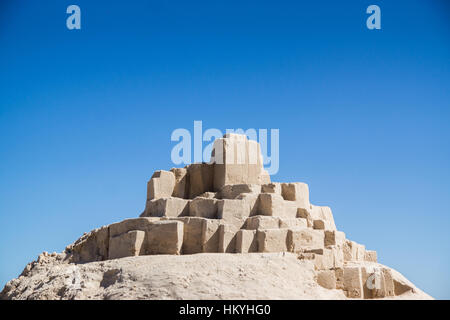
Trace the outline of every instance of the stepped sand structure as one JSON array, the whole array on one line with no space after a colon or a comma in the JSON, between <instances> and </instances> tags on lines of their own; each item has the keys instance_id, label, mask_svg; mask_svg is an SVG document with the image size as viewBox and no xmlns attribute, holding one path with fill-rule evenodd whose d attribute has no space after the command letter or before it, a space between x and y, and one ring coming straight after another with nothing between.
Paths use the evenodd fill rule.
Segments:
<instances>
[{"instance_id":1,"label":"stepped sand structure","mask_svg":"<svg viewBox=\"0 0 450 320\"><path fill-rule=\"evenodd\" d=\"M139 217L104 226L85 234L60 254L42 254L37 261L30 263L19 278L10 281L0 295L3 299L110 298L186 298L201 299L230 298L265 299L288 298L340 299L351 298L367 299L384 298L430 298L393 269L377 263L377 253L354 241L347 239L344 232L337 230L331 209L325 206L317 206L310 203L308 185L300 182L288 183L271 182L270 177L264 169L259 143L247 139L245 135L229 134L215 141L210 163L198 163L179 168L156 171L148 182L145 208ZM188 278L202 277L203 284L180 286ZM238 275L244 279L248 276L259 289L250 291L246 281L240 282ZM61 279L68 274L75 280L68 284ZM54 285L45 285L46 276L56 280ZM133 294L118 285L126 286L134 286ZM84 280L74 289L77 277ZM201 268L206 273L196 273L196 268ZM141 285L148 282L154 283L152 287ZM162 273L167 281L160 280ZM67 273L75 267L76 271ZM44 283L38 288L38 282ZM146 269L144 277L141 272Z\"/></svg>"}]
</instances>

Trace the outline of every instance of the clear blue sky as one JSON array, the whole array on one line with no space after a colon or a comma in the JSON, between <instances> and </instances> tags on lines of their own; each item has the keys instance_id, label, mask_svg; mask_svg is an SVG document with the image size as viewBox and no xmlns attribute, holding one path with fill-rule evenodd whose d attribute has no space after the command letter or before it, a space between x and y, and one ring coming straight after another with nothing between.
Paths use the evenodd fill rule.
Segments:
<instances>
[{"instance_id":1,"label":"clear blue sky","mask_svg":"<svg viewBox=\"0 0 450 320\"><path fill-rule=\"evenodd\" d=\"M35 259L42 251L61 251L85 231L126 218L135 217L143 210L146 194L146 183L155 169L170 169L171 133L176 128L193 129L193 120L202 120L204 128L280 128L280 172L271 178L275 181L301 181L309 183L312 203L332 206L338 228L346 232L347 237L378 251L379 261L397 269L422 289L437 298L450 298L450 243L449 239L450 219L450 67L450 5L445 1L237 1L140 1L44 0L38 1L2 0L0 7L0 286L19 274L28 262ZM82 13L82 30L70 32L66 27L66 7L71 4L80 5ZM367 30L365 10L372 3L381 7L382 30Z\"/></svg>"}]
</instances>

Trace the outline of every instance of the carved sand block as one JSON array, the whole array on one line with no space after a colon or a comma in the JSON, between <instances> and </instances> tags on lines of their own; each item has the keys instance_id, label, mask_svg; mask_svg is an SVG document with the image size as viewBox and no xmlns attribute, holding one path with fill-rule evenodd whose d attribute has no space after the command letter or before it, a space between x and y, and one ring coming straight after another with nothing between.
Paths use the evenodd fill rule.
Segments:
<instances>
[{"instance_id":1,"label":"carved sand block","mask_svg":"<svg viewBox=\"0 0 450 320\"><path fill-rule=\"evenodd\" d=\"M257 231L255 230L246 230L242 229L237 232L236 237L236 253L245 253L258 252L258 247L257 236L256 238Z\"/></svg>"},{"instance_id":2,"label":"carved sand block","mask_svg":"<svg viewBox=\"0 0 450 320\"><path fill-rule=\"evenodd\" d=\"M121 234L114 237L110 238L110 247L108 259L114 259L126 257L131 256L136 256L144 254L144 248L145 232L138 230L133 230Z\"/></svg>"},{"instance_id":3,"label":"carved sand block","mask_svg":"<svg viewBox=\"0 0 450 320\"><path fill-rule=\"evenodd\" d=\"M218 203L218 199L209 198L197 197L189 202L189 215L193 217L199 217L212 219L217 218Z\"/></svg>"},{"instance_id":4,"label":"carved sand block","mask_svg":"<svg viewBox=\"0 0 450 320\"><path fill-rule=\"evenodd\" d=\"M289 201L285 201L282 196L274 193L260 193L258 200L258 212L260 215L281 217L284 218L297 218L297 208L295 204Z\"/></svg>"},{"instance_id":5,"label":"carved sand block","mask_svg":"<svg viewBox=\"0 0 450 320\"><path fill-rule=\"evenodd\" d=\"M141 217L170 217L189 216L189 204L191 200L173 197L163 197L165 198L154 199L149 201L145 210L141 215Z\"/></svg>"},{"instance_id":6,"label":"carved sand block","mask_svg":"<svg viewBox=\"0 0 450 320\"><path fill-rule=\"evenodd\" d=\"M280 218L278 217L269 216L255 215L257 216L252 216L246 219L246 229L250 230L265 229L275 229L280 227Z\"/></svg>"},{"instance_id":7,"label":"carved sand block","mask_svg":"<svg viewBox=\"0 0 450 320\"><path fill-rule=\"evenodd\" d=\"M281 186L282 197L286 200L295 202L299 208L303 208L310 209L309 194L309 189L307 184L298 182L296 183L282 183Z\"/></svg>"},{"instance_id":8,"label":"carved sand block","mask_svg":"<svg viewBox=\"0 0 450 320\"><path fill-rule=\"evenodd\" d=\"M157 170L152 176L148 183L147 190L147 201L164 197L171 197L175 186L175 176L172 172L163 170Z\"/></svg>"},{"instance_id":9,"label":"carved sand block","mask_svg":"<svg viewBox=\"0 0 450 320\"><path fill-rule=\"evenodd\" d=\"M321 230L315 230L308 228L304 228L300 229L289 229L289 235L288 233L289 240L289 244L291 247L290 251L297 252L317 250L320 250L324 248L324 232Z\"/></svg>"},{"instance_id":10,"label":"carved sand block","mask_svg":"<svg viewBox=\"0 0 450 320\"><path fill-rule=\"evenodd\" d=\"M286 252L290 251L288 244L288 229L268 229L262 230L257 230L257 234L258 252Z\"/></svg>"},{"instance_id":11,"label":"carved sand block","mask_svg":"<svg viewBox=\"0 0 450 320\"><path fill-rule=\"evenodd\" d=\"M214 190L219 191L226 185L231 185L244 184L248 183L262 185L260 184L270 183L270 177L264 169L262 157L259 144L255 141L247 139L245 135L227 134L223 138L215 139L213 147L213 153L211 157L211 162L214 163Z\"/></svg>"}]
</instances>

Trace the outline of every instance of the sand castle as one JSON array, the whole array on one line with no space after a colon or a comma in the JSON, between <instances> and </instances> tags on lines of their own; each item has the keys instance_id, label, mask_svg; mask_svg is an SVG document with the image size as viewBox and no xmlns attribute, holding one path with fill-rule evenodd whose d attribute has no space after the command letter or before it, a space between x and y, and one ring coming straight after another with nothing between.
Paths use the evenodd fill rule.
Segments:
<instances>
[{"instance_id":1,"label":"sand castle","mask_svg":"<svg viewBox=\"0 0 450 320\"><path fill-rule=\"evenodd\" d=\"M345 233L337 230L331 208L310 204L308 184L302 183L279 183L270 181L270 177L264 169L259 143L249 140L245 135L227 134L222 138L215 140L210 163L191 164L183 168L174 168L169 171L161 170L154 173L148 183L145 209L138 218L129 219L93 230L65 249L71 262L81 263L145 255L182 255L202 253L228 253L233 254L287 252L298 254L298 259L311 260L317 273L317 283L328 289L341 289L348 298L375 298L399 295L413 288L392 276L391 269L377 264L377 253L356 242L346 239Z\"/></svg>"}]
</instances>

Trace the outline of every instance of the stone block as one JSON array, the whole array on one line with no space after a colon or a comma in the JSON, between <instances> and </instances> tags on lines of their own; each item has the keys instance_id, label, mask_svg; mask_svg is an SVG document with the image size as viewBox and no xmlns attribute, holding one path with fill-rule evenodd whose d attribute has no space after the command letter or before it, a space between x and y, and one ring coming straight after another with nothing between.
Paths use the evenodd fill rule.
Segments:
<instances>
[{"instance_id":1,"label":"stone block","mask_svg":"<svg viewBox=\"0 0 450 320\"><path fill-rule=\"evenodd\" d=\"M188 170L185 168L172 168L170 171L174 174L175 178L175 184L174 189L172 195L174 197L189 199L189 192L190 188Z\"/></svg>"},{"instance_id":2,"label":"stone block","mask_svg":"<svg viewBox=\"0 0 450 320\"><path fill-rule=\"evenodd\" d=\"M267 182L268 178L267 172L263 168L263 160L259 144L255 141L247 139L246 135L231 134L227 134L222 138L216 139L214 142L211 162L214 163L214 188L216 191L221 190L223 186L230 185L248 183L260 185Z\"/></svg>"},{"instance_id":3,"label":"stone block","mask_svg":"<svg viewBox=\"0 0 450 320\"><path fill-rule=\"evenodd\" d=\"M183 242L181 252L183 254L188 254L201 253L203 250L203 224L205 219L200 217L180 217L175 219L184 223Z\"/></svg>"},{"instance_id":4,"label":"stone block","mask_svg":"<svg viewBox=\"0 0 450 320\"><path fill-rule=\"evenodd\" d=\"M353 241L346 239L346 240L343 247L344 257L344 261L356 261L357 257L357 243Z\"/></svg>"},{"instance_id":5,"label":"stone block","mask_svg":"<svg viewBox=\"0 0 450 320\"><path fill-rule=\"evenodd\" d=\"M329 247L321 249L309 250L305 250L306 253L314 253L316 258L315 264L317 269L329 269L342 268L344 265L344 261L342 248L335 246L329 246Z\"/></svg>"},{"instance_id":6,"label":"stone block","mask_svg":"<svg viewBox=\"0 0 450 320\"><path fill-rule=\"evenodd\" d=\"M214 253L219 252L219 238L220 240L219 228L222 221L215 219L204 219L202 227L202 252L207 252Z\"/></svg>"},{"instance_id":7,"label":"stone block","mask_svg":"<svg viewBox=\"0 0 450 320\"><path fill-rule=\"evenodd\" d=\"M174 190L175 184L175 176L172 172L163 170L157 170L152 176L152 177L148 183L147 188L147 201L164 197L171 197Z\"/></svg>"},{"instance_id":8,"label":"stone block","mask_svg":"<svg viewBox=\"0 0 450 320\"><path fill-rule=\"evenodd\" d=\"M155 222L150 226L149 231L145 234L147 235L146 240L145 253L149 255L156 254L173 254L177 255L181 253L184 235L184 226L183 222L179 221L174 221L167 220Z\"/></svg>"},{"instance_id":9,"label":"stone block","mask_svg":"<svg viewBox=\"0 0 450 320\"><path fill-rule=\"evenodd\" d=\"M294 201L297 205L297 207L309 209L310 208L309 195L309 189L307 184L298 182L299 183L282 183L281 186L282 197L286 200L290 201Z\"/></svg>"},{"instance_id":10,"label":"stone block","mask_svg":"<svg viewBox=\"0 0 450 320\"><path fill-rule=\"evenodd\" d=\"M280 218L280 222L279 227L282 228L288 228L292 229L301 228L306 228L308 227L307 222L307 220L303 218Z\"/></svg>"},{"instance_id":11,"label":"stone block","mask_svg":"<svg viewBox=\"0 0 450 320\"><path fill-rule=\"evenodd\" d=\"M309 228L313 228L313 221L314 221L311 214L311 210L310 209L302 208L297 208L297 213L296 217L306 219L307 223L307 225Z\"/></svg>"},{"instance_id":12,"label":"stone block","mask_svg":"<svg viewBox=\"0 0 450 320\"><path fill-rule=\"evenodd\" d=\"M339 246L328 246L327 249L330 249L332 253L333 257L333 267L336 268L342 268L344 265L344 256L343 247Z\"/></svg>"},{"instance_id":13,"label":"stone block","mask_svg":"<svg viewBox=\"0 0 450 320\"><path fill-rule=\"evenodd\" d=\"M258 198L258 213L261 215L282 217L285 218L293 218L297 217L297 209L294 203L289 203L289 201L285 201L280 195L272 193L261 193Z\"/></svg>"},{"instance_id":14,"label":"stone block","mask_svg":"<svg viewBox=\"0 0 450 320\"><path fill-rule=\"evenodd\" d=\"M258 201L259 195L254 193L243 193L236 197L236 199L243 201L248 208L251 217L257 214L258 214Z\"/></svg>"},{"instance_id":15,"label":"stone block","mask_svg":"<svg viewBox=\"0 0 450 320\"><path fill-rule=\"evenodd\" d=\"M318 219L320 220L313 220L313 228L319 230L330 230L328 225L326 221L322 220Z\"/></svg>"},{"instance_id":16,"label":"stone block","mask_svg":"<svg viewBox=\"0 0 450 320\"><path fill-rule=\"evenodd\" d=\"M333 251L330 249L320 249L318 250L312 250L312 251L315 255L315 268L318 270L328 270L334 268L334 258Z\"/></svg>"},{"instance_id":17,"label":"stone block","mask_svg":"<svg viewBox=\"0 0 450 320\"><path fill-rule=\"evenodd\" d=\"M341 231L335 231L325 230L324 235L325 233L324 245L327 246L336 246L343 247L344 244L346 239L345 237L345 233Z\"/></svg>"},{"instance_id":18,"label":"stone block","mask_svg":"<svg viewBox=\"0 0 450 320\"><path fill-rule=\"evenodd\" d=\"M219 227L219 252L222 253L235 253L236 249L236 234L239 230L239 228L231 224L221 224Z\"/></svg>"},{"instance_id":19,"label":"stone block","mask_svg":"<svg viewBox=\"0 0 450 320\"><path fill-rule=\"evenodd\" d=\"M217 201L217 218L222 219L224 223L235 225L236 227L241 228L250 214L250 208L246 202L238 199L223 199Z\"/></svg>"},{"instance_id":20,"label":"stone block","mask_svg":"<svg viewBox=\"0 0 450 320\"><path fill-rule=\"evenodd\" d=\"M339 267L341 268L337 268L333 271L335 271L336 285L336 289L343 290L344 290L344 286L343 267Z\"/></svg>"},{"instance_id":21,"label":"stone block","mask_svg":"<svg viewBox=\"0 0 450 320\"><path fill-rule=\"evenodd\" d=\"M365 261L365 246L361 244L356 243L356 261Z\"/></svg>"},{"instance_id":22,"label":"stone block","mask_svg":"<svg viewBox=\"0 0 450 320\"><path fill-rule=\"evenodd\" d=\"M366 250L365 252L365 256L364 260L366 261L373 262L377 262L377 252L372 250Z\"/></svg>"},{"instance_id":23,"label":"stone block","mask_svg":"<svg viewBox=\"0 0 450 320\"><path fill-rule=\"evenodd\" d=\"M331 230L336 230L336 227L334 219L331 208L327 206L322 206L321 208L323 220L328 222L329 225Z\"/></svg>"},{"instance_id":24,"label":"stone block","mask_svg":"<svg viewBox=\"0 0 450 320\"><path fill-rule=\"evenodd\" d=\"M110 238L109 243L109 259L115 259L132 256L137 256L143 254L143 245L145 237L145 232L138 230L133 230Z\"/></svg>"},{"instance_id":25,"label":"stone block","mask_svg":"<svg viewBox=\"0 0 450 320\"><path fill-rule=\"evenodd\" d=\"M189 215L193 217L200 217L214 219L212 218L217 218L218 204L218 200L216 199L204 198L200 197L196 197L196 198L190 201L189 208Z\"/></svg>"},{"instance_id":26,"label":"stone block","mask_svg":"<svg viewBox=\"0 0 450 320\"><path fill-rule=\"evenodd\" d=\"M274 183L265 184L261 185L261 192L264 193L272 193L281 194L282 189L281 188L281 183L277 183L273 182Z\"/></svg>"},{"instance_id":27,"label":"stone block","mask_svg":"<svg viewBox=\"0 0 450 320\"><path fill-rule=\"evenodd\" d=\"M385 292L386 296L394 296L395 294L395 285L393 279L392 271L388 268L383 268L383 272L385 288Z\"/></svg>"},{"instance_id":28,"label":"stone block","mask_svg":"<svg viewBox=\"0 0 450 320\"><path fill-rule=\"evenodd\" d=\"M298 259L301 260L310 260L314 262L316 254L311 252L306 252L308 253L302 252L300 253L298 253Z\"/></svg>"},{"instance_id":29,"label":"stone block","mask_svg":"<svg viewBox=\"0 0 450 320\"><path fill-rule=\"evenodd\" d=\"M142 218L137 218L127 219L120 222L109 225L109 234L110 238L120 235L129 231L135 230L148 231L150 227L154 222L159 220L159 218L140 217Z\"/></svg>"},{"instance_id":30,"label":"stone block","mask_svg":"<svg viewBox=\"0 0 450 320\"><path fill-rule=\"evenodd\" d=\"M364 298L363 286L361 274L361 268L357 266L345 266L343 269L343 281L344 291L349 298Z\"/></svg>"},{"instance_id":31,"label":"stone block","mask_svg":"<svg viewBox=\"0 0 450 320\"><path fill-rule=\"evenodd\" d=\"M288 248L288 229L268 229L262 230L257 230L257 234L258 252L285 252L289 251Z\"/></svg>"},{"instance_id":32,"label":"stone block","mask_svg":"<svg viewBox=\"0 0 450 320\"><path fill-rule=\"evenodd\" d=\"M189 216L189 204L190 200L180 198L172 197L167 198L162 198L150 200L147 204L147 208L141 216L142 217L168 217Z\"/></svg>"},{"instance_id":33,"label":"stone block","mask_svg":"<svg viewBox=\"0 0 450 320\"><path fill-rule=\"evenodd\" d=\"M283 201L283 209L280 215L281 218L288 219L295 219L297 216L297 206L294 202L288 201Z\"/></svg>"},{"instance_id":34,"label":"stone block","mask_svg":"<svg viewBox=\"0 0 450 320\"><path fill-rule=\"evenodd\" d=\"M234 185L227 185L223 186L219 193L221 199L236 199L239 195L251 193L252 194L259 194L261 191L261 187L260 185L252 184L238 184Z\"/></svg>"},{"instance_id":35,"label":"stone block","mask_svg":"<svg viewBox=\"0 0 450 320\"><path fill-rule=\"evenodd\" d=\"M181 252L188 254L204 252L218 252L219 248L219 234L218 230L219 224L222 220L212 219L207 219L199 217L179 217L175 218L169 218L169 220L162 220L159 218L147 218L129 219L110 226L111 230L111 237L119 235L132 230L140 230L145 232L147 238L151 240L153 244L150 246L148 241L145 242L145 246L146 254L179 254L181 247ZM160 237L162 242L156 242ZM177 224L177 220L182 222ZM172 239L178 239L176 242Z\"/></svg>"},{"instance_id":36,"label":"stone block","mask_svg":"<svg viewBox=\"0 0 450 320\"><path fill-rule=\"evenodd\" d=\"M308 228L304 228L302 229L290 229L288 236L288 242L290 247L290 251L297 252L316 250L324 249L324 232L320 230L315 230Z\"/></svg>"},{"instance_id":37,"label":"stone block","mask_svg":"<svg viewBox=\"0 0 450 320\"><path fill-rule=\"evenodd\" d=\"M279 216L279 215L284 208L283 204L283 200L281 196L274 194L260 194L258 198L258 212L260 215L271 216Z\"/></svg>"},{"instance_id":38,"label":"stone block","mask_svg":"<svg viewBox=\"0 0 450 320\"><path fill-rule=\"evenodd\" d=\"M239 230L236 234L236 253L241 253L258 252L258 245L256 235L257 230Z\"/></svg>"},{"instance_id":39,"label":"stone block","mask_svg":"<svg viewBox=\"0 0 450 320\"><path fill-rule=\"evenodd\" d=\"M67 248L73 255L73 262L79 262L83 263L85 262L100 261L108 259L109 243L109 226L104 226L94 230L84 235L74 243Z\"/></svg>"},{"instance_id":40,"label":"stone block","mask_svg":"<svg viewBox=\"0 0 450 320\"><path fill-rule=\"evenodd\" d=\"M280 224L280 218L277 217L257 215L247 218L245 227L249 230L266 229L275 229L279 228Z\"/></svg>"},{"instance_id":41,"label":"stone block","mask_svg":"<svg viewBox=\"0 0 450 320\"><path fill-rule=\"evenodd\" d=\"M189 198L192 199L205 192L210 192L214 191L213 182L214 184L214 165L207 163L193 163L195 164L188 165L187 169L189 177Z\"/></svg>"},{"instance_id":42,"label":"stone block","mask_svg":"<svg viewBox=\"0 0 450 320\"><path fill-rule=\"evenodd\" d=\"M326 229L331 230L336 230L336 228L334 220L331 209L328 207L311 205L311 208L312 209L308 210L312 220L322 220L327 223L326 224Z\"/></svg>"},{"instance_id":43,"label":"stone block","mask_svg":"<svg viewBox=\"0 0 450 320\"><path fill-rule=\"evenodd\" d=\"M333 270L323 270L318 272L317 277L317 283L321 286L327 289L336 289L336 280L335 271Z\"/></svg>"}]
</instances>

